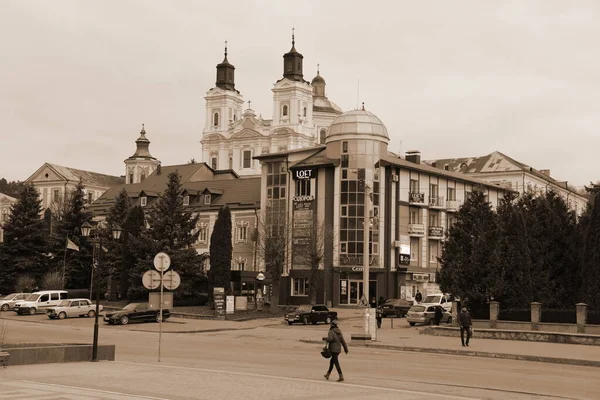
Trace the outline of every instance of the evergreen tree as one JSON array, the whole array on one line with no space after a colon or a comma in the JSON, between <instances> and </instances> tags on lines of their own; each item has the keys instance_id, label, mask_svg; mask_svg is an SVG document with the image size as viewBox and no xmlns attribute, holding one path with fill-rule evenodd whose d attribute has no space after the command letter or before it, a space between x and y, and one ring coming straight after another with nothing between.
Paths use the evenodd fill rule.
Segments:
<instances>
[{"instance_id":1,"label":"evergreen tree","mask_svg":"<svg viewBox=\"0 0 600 400\"><path fill-rule=\"evenodd\" d=\"M107 230L111 230L118 226L122 229L122 234L119 241L108 241L106 245L110 251L106 254L103 277L112 277L113 284L117 284L117 288L113 288L112 292L118 292L121 298L126 298L129 285L128 269L135 264L135 260L129 248L130 244L130 234L125 227L127 219L132 209L132 202L124 188L115 199L115 203L109 211L107 218ZM107 235L111 233L107 232Z\"/></svg>"},{"instance_id":2,"label":"evergreen tree","mask_svg":"<svg viewBox=\"0 0 600 400\"><path fill-rule=\"evenodd\" d=\"M232 245L232 222L230 209L226 206L220 208L217 219L214 226L210 241L210 259L209 282L211 286L209 289L209 295L212 299L212 288L217 287L223 287L228 294L231 289L231 267L233 246Z\"/></svg>"},{"instance_id":3,"label":"evergreen tree","mask_svg":"<svg viewBox=\"0 0 600 400\"><path fill-rule=\"evenodd\" d=\"M25 184L20 181L8 181L4 178L0 178L0 193L13 197L18 197Z\"/></svg>"},{"instance_id":4,"label":"evergreen tree","mask_svg":"<svg viewBox=\"0 0 600 400\"><path fill-rule=\"evenodd\" d=\"M65 271L65 288L80 289L89 287L91 280L91 272L93 259L93 247L89 238L85 238L81 236L81 226L85 223L91 221L91 215L87 212L86 207L84 187L83 183L80 181L73 192L65 196L64 203L64 212L59 216L60 220L54 222L53 232L51 237L52 253L54 256L54 267L58 270ZM79 251L66 250L67 239L74 243L79 247Z\"/></svg>"},{"instance_id":5,"label":"evergreen tree","mask_svg":"<svg viewBox=\"0 0 600 400\"><path fill-rule=\"evenodd\" d=\"M596 191L594 193L593 204L585 222L583 226L585 230L584 234L585 238L583 247L582 280L582 292L584 296L584 300L593 310L600 310L600 191Z\"/></svg>"},{"instance_id":6,"label":"evergreen tree","mask_svg":"<svg viewBox=\"0 0 600 400\"><path fill-rule=\"evenodd\" d=\"M504 293L506 289L502 273L497 268L499 261L497 249L497 219L482 191L475 189L457 214L457 220L450 230L448 240L443 244L440 269L438 273L440 288L445 292L449 292L474 306L480 305L496 297L496 293Z\"/></svg>"},{"instance_id":7,"label":"evergreen tree","mask_svg":"<svg viewBox=\"0 0 600 400\"><path fill-rule=\"evenodd\" d=\"M0 291L9 292L14 286L19 276L28 275L32 277L39 283L43 275L47 272L49 263L47 238L44 233L44 222L41 218L42 207L38 192L32 185L28 184L23 187L18 196L18 200L11 208L11 213L7 222L4 226L4 244L0 248L0 265L2 269L0 276Z\"/></svg>"}]
</instances>

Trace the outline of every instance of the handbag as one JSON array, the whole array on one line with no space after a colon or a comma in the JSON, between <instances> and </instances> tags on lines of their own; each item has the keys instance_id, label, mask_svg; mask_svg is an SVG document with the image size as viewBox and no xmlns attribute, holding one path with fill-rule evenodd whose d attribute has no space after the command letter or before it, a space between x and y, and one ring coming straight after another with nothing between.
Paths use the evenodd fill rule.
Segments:
<instances>
[{"instance_id":1,"label":"handbag","mask_svg":"<svg viewBox=\"0 0 600 400\"><path fill-rule=\"evenodd\" d=\"M327 359L332 357L332 354L327 345L322 349L321 354L322 356Z\"/></svg>"}]
</instances>

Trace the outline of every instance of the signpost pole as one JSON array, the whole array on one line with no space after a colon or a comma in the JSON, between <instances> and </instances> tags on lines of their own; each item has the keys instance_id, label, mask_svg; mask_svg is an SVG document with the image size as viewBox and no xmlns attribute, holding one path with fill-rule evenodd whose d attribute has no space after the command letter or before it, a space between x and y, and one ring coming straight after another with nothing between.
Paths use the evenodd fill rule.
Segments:
<instances>
[{"instance_id":1,"label":"signpost pole","mask_svg":"<svg viewBox=\"0 0 600 400\"><path fill-rule=\"evenodd\" d=\"M159 318L159 335L158 358L158 362L162 361L161 360L161 350L162 330L162 322L163 318L162 318L163 296L163 291L164 283L163 285L164 271L163 262L164 257L160 255L161 265L161 269L160 274L161 272L160 293Z\"/></svg>"},{"instance_id":2,"label":"signpost pole","mask_svg":"<svg viewBox=\"0 0 600 400\"><path fill-rule=\"evenodd\" d=\"M370 335L369 293L369 262L370 254L369 256L370 212L370 207L369 188L365 179L364 186L364 207L363 230L363 294L365 310L364 323L364 335Z\"/></svg>"}]
</instances>

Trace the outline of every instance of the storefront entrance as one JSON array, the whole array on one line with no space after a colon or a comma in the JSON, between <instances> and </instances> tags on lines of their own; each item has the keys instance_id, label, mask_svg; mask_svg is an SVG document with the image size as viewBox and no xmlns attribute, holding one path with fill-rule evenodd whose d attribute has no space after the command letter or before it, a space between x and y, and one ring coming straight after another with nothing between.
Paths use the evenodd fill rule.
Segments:
<instances>
[{"instance_id":1,"label":"storefront entrance","mask_svg":"<svg viewBox=\"0 0 600 400\"><path fill-rule=\"evenodd\" d=\"M358 280L346 279L344 280L340 280L340 305L356 305L360 304L361 297L363 296L363 280ZM369 283L369 296L377 298L377 281L372 279Z\"/></svg>"}]
</instances>

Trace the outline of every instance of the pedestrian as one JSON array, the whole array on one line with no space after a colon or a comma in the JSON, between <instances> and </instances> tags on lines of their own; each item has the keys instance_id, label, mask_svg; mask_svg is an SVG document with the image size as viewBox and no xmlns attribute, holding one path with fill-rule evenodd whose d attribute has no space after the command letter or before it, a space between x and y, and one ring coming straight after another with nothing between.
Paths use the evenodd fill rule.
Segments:
<instances>
[{"instance_id":1,"label":"pedestrian","mask_svg":"<svg viewBox=\"0 0 600 400\"><path fill-rule=\"evenodd\" d=\"M418 304L419 303L422 301L422 295L418 289L417 290L417 291L415 295L415 300Z\"/></svg>"},{"instance_id":2,"label":"pedestrian","mask_svg":"<svg viewBox=\"0 0 600 400\"><path fill-rule=\"evenodd\" d=\"M380 330L382 323L382 311L381 307L378 307L376 310L376 316L377 328L379 328Z\"/></svg>"},{"instance_id":3,"label":"pedestrian","mask_svg":"<svg viewBox=\"0 0 600 400\"><path fill-rule=\"evenodd\" d=\"M472 325L471 316L466 307L462 307L461 312L459 317L460 323L460 327L461 341L463 348L466 344L467 348L472 334ZM466 342L464 338L465 330L467 335Z\"/></svg>"},{"instance_id":4,"label":"pedestrian","mask_svg":"<svg viewBox=\"0 0 600 400\"><path fill-rule=\"evenodd\" d=\"M377 308L377 301L375 297L372 297L370 303L370 307L373 308Z\"/></svg>"},{"instance_id":5,"label":"pedestrian","mask_svg":"<svg viewBox=\"0 0 600 400\"><path fill-rule=\"evenodd\" d=\"M327 372L324 376L328 381L334 365L338 373L339 377L337 381L340 382L344 381L343 374L339 362L339 356L343 347L345 354L348 354L348 348L343 336L342 332L338 326L337 320L331 321L331 323L327 338L323 338L328 342L328 347L332 355L330 359L330 363L329 368Z\"/></svg>"},{"instance_id":6,"label":"pedestrian","mask_svg":"<svg viewBox=\"0 0 600 400\"><path fill-rule=\"evenodd\" d=\"M434 315L434 319L435 325L438 325L438 327L443 316L442 306L436 306L435 308Z\"/></svg>"}]
</instances>

